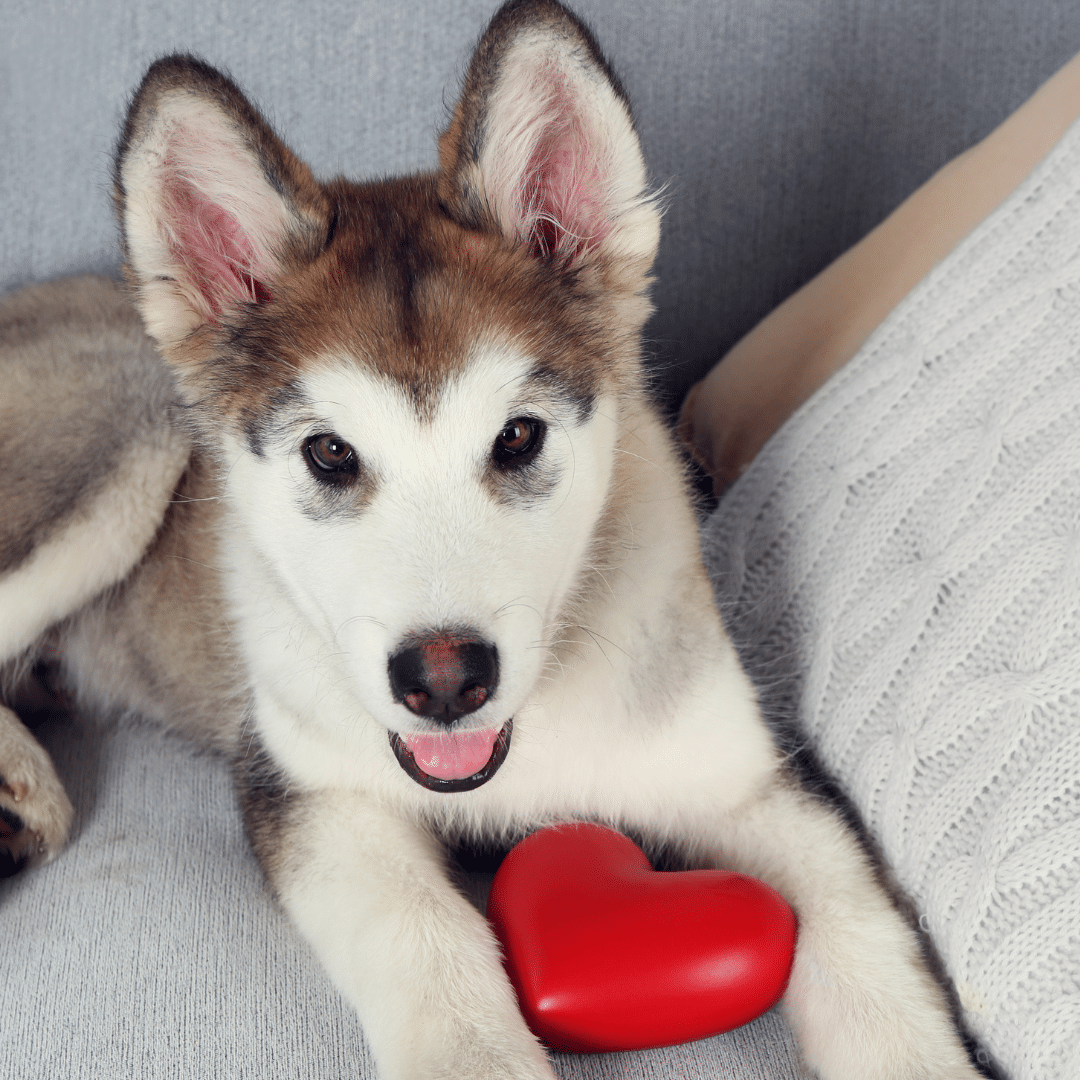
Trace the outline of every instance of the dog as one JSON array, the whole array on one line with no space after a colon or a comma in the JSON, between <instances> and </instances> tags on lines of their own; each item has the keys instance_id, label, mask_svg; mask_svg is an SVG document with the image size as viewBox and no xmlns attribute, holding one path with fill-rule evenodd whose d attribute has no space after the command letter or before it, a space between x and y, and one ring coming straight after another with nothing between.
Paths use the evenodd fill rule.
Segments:
<instances>
[{"instance_id":1,"label":"dog","mask_svg":"<svg viewBox=\"0 0 1080 1080\"><path fill-rule=\"evenodd\" d=\"M696 516L682 458L650 398L640 343L661 222L624 92L587 28L555 0L510 0L479 39L433 172L367 183L317 182L225 75L188 56L155 62L135 94L120 139L114 174L127 286L89 277L33 287L6 300L0 313L0 646L6 706L0 707L0 809L9 851L31 863L53 857L65 843L72 810L47 756L13 710L41 671L77 711L138 714L231 755L248 835L274 893L358 1012L383 1078L552 1080L552 1065L522 1019L490 928L447 876L446 843L508 843L543 824L580 820L612 824L697 866L733 868L765 879L794 906L799 942L783 1005L809 1067L825 1080L975 1080L944 995L860 842L835 810L802 789L763 722L755 691L722 627L699 553Z\"/></svg>"}]
</instances>

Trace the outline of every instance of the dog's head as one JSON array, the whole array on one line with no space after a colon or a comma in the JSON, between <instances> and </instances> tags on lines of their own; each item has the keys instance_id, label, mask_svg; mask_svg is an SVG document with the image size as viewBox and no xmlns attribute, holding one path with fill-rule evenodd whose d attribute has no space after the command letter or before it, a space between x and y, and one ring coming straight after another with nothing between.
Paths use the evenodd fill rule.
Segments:
<instances>
[{"instance_id":1,"label":"dog's head","mask_svg":"<svg viewBox=\"0 0 1080 1080\"><path fill-rule=\"evenodd\" d=\"M586 29L553 0L514 0L498 12L476 49L434 173L365 184L316 181L227 78L191 57L171 57L153 65L132 103L116 162L116 194L125 237L128 276L147 327L176 373L192 415L220 457L233 526L318 653L366 714L387 727L401 763L422 784L453 789L482 783L502 761L513 715L534 690L594 546L612 482L623 400L640 394L639 333L650 308L645 293L660 226L625 97Z\"/></svg>"}]
</instances>

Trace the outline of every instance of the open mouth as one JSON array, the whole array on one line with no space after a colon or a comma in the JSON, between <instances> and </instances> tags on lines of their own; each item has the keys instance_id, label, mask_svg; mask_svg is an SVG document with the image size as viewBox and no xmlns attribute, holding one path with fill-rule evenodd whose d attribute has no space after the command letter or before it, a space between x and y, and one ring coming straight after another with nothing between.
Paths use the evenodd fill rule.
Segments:
<instances>
[{"instance_id":1,"label":"open mouth","mask_svg":"<svg viewBox=\"0 0 1080 1080\"><path fill-rule=\"evenodd\" d=\"M390 744L400 765L413 780L429 790L444 792L454 792L471 790L487 782L500 768L508 752L513 726L512 717L499 730L485 729L449 733L400 735L389 731Z\"/></svg>"}]
</instances>

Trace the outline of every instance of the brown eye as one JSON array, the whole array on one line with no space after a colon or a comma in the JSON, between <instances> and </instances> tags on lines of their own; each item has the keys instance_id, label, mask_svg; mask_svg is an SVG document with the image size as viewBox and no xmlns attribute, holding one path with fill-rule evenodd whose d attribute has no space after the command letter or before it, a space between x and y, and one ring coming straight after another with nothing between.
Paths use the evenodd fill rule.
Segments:
<instances>
[{"instance_id":1,"label":"brown eye","mask_svg":"<svg viewBox=\"0 0 1080 1080\"><path fill-rule=\"evenodd\" d=\"M497 464L508 466L524 464L535 456L539 450L542 442L545 426L542 421L532 418L519 417L510 420L496 438L492 454Z\"/></svg>"},{"instance_id":2,"label":"brown eye","mask_svg":"<svg viewBox=\"0 0 1080 1080\"><path fill-rule=\"evenodd\" d=\"M335 482L347 480L355 476L358 471L358 462L354 451L350 444L335 434L319 434L308 440L304 447L305 457L312 472L316 479Z\"/></svg>"}]
</instances>

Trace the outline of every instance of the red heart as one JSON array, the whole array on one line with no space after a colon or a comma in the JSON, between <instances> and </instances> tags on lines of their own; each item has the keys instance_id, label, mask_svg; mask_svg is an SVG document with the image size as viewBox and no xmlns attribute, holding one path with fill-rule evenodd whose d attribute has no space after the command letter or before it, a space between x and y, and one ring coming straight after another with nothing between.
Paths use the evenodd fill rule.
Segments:
<instances>
[{"instance_id":1,"label":"red heart","mask_svg":"<svg viewBox=\"0 0 1080 1080\"><path fill-rule=\"evenodd\" d=\"M791 969L797 926L792 909L775 891L755 879L727 871L654 872L642 850L624 835L593 824L544 829L527 837L510 852L494 878L487 912L504 951L505 962L525 1018L533 1032L555 1049L600 1052L642 1049L696 1040L738 1027L772 1007L782 995Z\"/></svg>"}]
</instances>

